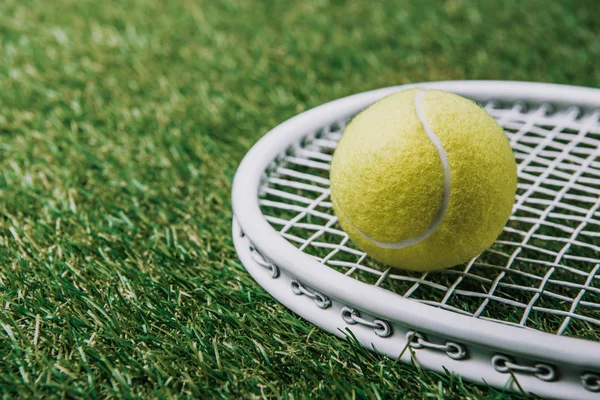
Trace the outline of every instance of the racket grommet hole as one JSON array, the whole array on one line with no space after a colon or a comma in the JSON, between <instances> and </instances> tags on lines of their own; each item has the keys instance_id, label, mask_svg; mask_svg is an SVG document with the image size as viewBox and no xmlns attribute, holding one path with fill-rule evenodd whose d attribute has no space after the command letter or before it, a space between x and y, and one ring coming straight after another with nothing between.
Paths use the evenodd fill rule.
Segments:
<instances>
[{"instance_id":1,"label":"racket grommet hole","mask_svg":"<svg viewBox=\"0 0 600 400\"><path fill-rule=\"evenodd\" d=\"M516 109L519 113L523 113L523 114L528 112L528 108L527 104L523 101L516 101L514 104L514 109Z\"/></svg>"},{"instance_id":2,"label":"racket grommet hole","mask_svg":"<svg viewBox=\"0 0 600 400\"><path fill-rule=\"evenodd\" d=\"M548 116L552 115L556 113L556 108L553 104L549 103L542 103L539 108L539 109L543 110L543 114L544 116Z\"/></svg>"},{"instance_id":3,"label":"racket grommet hole","mask_svg":"<svg viewBox=\"0 0 600 400\"><path fill-rule=\"evenodd\" d=\"M292 292L296 295L301 295L303 294L301 289L300 284L297 280L292 280L291 282L291 286Z\"/></svg>"},{"instance_id":4,"label":"racket grommet hole","mask_svg":"<svg viewBox=\"0 0 600 400\"><path fill-rule=\"evenodd\" d=\"M512 361L509 357L499 354L497 354L492 357L492 363L497 372L503 373L507 373L510 371L510 367L508 366Z\"/></svg>"},{"instance_id":5,"label":"racket grommet hole","mask_svg":"<svg viewBox=\"0 0 600 400\"><path fill-rule=\"evenodd\" d=\"M582 384L586 390L593 392L600 392L600 374L593 373L589 372L586 372L588 373L584 373L581 377L581 380Z\"/></svg>"},{"instance_id":6,"label":"racket grommet hole","mask_svg":"<svg viewBox=\"0 0 600 400\"><path fill-rule=\"evenodd\" d=\"M412 348L415 349L420 349L425 347L422 342L426 342L427 340L428 339L424 335L420 333L415 331L409 330L406 335L407 340Z\"/></svg>"},{"instance_id":7,"label":"racket grommet hole","mask_svg":"<svg viewBox=\"0 0 600 400\"><path fill-rule=\"evenodd\" d=\"M390 324L385 321L384 321L377 319L373 321L376 326L374 329L375 333L379 336L384 338L389 336L392 334L392 330Z\"/></svg>"},{"instance_id":8,"label":"racket grommet hole","mask_svg":"<svg viewBox=\"0 0 600 400\"><path fill-rule=\"evenodd\" d=\"M275 264L269 263L271 270L271 277L274 279L278 278L280 276L280 272L278 267Z\"/></svg>"},{"instance_id":9,"label":"racket grommet hole","mask_svg":"<svg viewBox=\"0 0 600 400\"><path fill-rule=\"evenodd\" d=\"M537 370L534 374L536 377L542 380L547 381L552 381L556 380L557 376L555 368L547 364L542 363L538 363L534 365Z\"/></svg>"},{"instance_id":10,"label":"racket grommet hole","mask_svg":"<svg viewBox=\"0 0 600 400\"><path fill-rule=\"evenodd\" d=\"M466 358L467 354L466 350L464 346L453 342L447 342L446 345L447 348L446 353L450 358L457 360L461 360L465 358Z\"/></svg>"},{"instance_id":11,"label":"racket grommet hole","mask_svg":"<svg viewBox=\"0 0 600 400\"><path fill-rule=\"evenodd\" d=\"M583 112L580 107L579 107L575 105L571 105L573 106L568 107L567 112L571 114L573 114L573 119L576 119L582 116Z\"/></svg>"},{"instance_id":12,"label":"racket grommet hole","mask_svg":"<svg viewBox=\"0 0 600 400\"><path fill-rule=\"evenodd\" d=\"M317 292L315 292L314 301L316 305L320 308L325 309L330 307L332 303L331 304L331 300L322 294Z\"/></svg>"},{"instance_id":13,"label":"racket grommet hole","mask_svg":"<svg viewBox=\"0 0 600 400\"><path fill-rule=\"evenodd\" d=\"M356 317L360 317L360 313L356 310L346 306L342 308L341 313L342 319L348 324L352 325L357 323L357 321L353 318Z\"/></svg>"}]
</instances>

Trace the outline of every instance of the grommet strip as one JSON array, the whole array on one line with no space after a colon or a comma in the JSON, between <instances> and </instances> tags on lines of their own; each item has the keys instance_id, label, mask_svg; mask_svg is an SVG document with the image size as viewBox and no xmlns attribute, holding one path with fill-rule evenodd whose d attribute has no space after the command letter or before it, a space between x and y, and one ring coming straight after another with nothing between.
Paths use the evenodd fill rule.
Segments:
<instances>
[{"instance_id":1,"label":"grommet strip","mask_svg":"<svg viewBox=\"0 0 600 400\"><path fill-rule=\"evenodd\" d=\"M331 300L326 296L321 293L310 288L302 284L298 281L294 279L291 283L292 292L297 295L305 295L313 299L313 300L318 307L324 309L331 307Z\"/></svg>"},{"instance_id":2,"label":"grommet strip","mask_svg":"<svg viewBox=\"0 0 600 400\"><path fill-rule=\"evenodd\" d=\"M348 325L358 324L366 326L372 328L377 335L381 337L389 337L392 333L391 325L387 322L379 319L375 319L371 322L361 317L360 311L356 309L346 306L342 308L341 313L342 318Z\"/></svg>"},{"instance_id":3,"label":"grommet strip","mask_svg":"<svg viewBox=\"0 0 600 400\"><path fill-rule=\"evenodd\" d=\"M279 268L273 263L269 261L263 256L258 251L254 246L250 245L250 253L253 260L254 261L261 266L271 271L271 277L274 279L278 278L280 274Z\"/></svg>"},{"instance_id":4,"label":"grommet strip","mask_svg":"<svg viewBox=\"0 0 600 400\"><path fill-rule=\"evenodd\" d=\"M448 357L457 360L461 360L467 357L467 352L464 346L454 342L448 341L444 344L438 344L430 342L424 334L410 330L406 333L407 342L408 340L412 349L419 349L426 348L445 352Z\"/></svg>"},{"instance_id":5,"label":"grommet strip","mask_svg":"<svg viewBox=\"0 0 600 400\"><path fill-rule=\"evenodd\" d=\"M593 392L600 392L600 374L597 373L587 372L583 374L582 373L581 380L582 384L586 390Z\"/></svg>"},{"instance_id":6,"label":"grommet strip","mask_svg":"<svg viewBox=\"0 0 600 400\"><path fill-rule=\"evenodd\" d=\"M512 358L502 354L497 354L492 357L492 364L495 370L501 373L507 373L511 371L521 373L527 373L532 374L541 380L546 381L552 381L556 380L557 376L555 368L548 364L539 362L534 364L534 366L528 366L515 363L515 362Z\"/></svg>"}]
</instances>

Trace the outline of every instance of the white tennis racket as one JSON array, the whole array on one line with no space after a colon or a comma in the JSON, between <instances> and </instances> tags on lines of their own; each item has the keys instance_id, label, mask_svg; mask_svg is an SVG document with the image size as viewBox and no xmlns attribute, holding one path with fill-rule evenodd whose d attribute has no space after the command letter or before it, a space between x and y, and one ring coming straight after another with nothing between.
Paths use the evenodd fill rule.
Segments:
<instances>
[{"instance_id":1,"label":"white tennis racket","mask_svg":"<svg viewBox=\"0 0 600 400\"><path fill-rule=\"evenodd\" d=\"M533 83L489 81L452 81L386 88L344 98L307 111L274 128L249 151L237 171L233 186L233 238L240 259L257 282L285 306L320 327L343 338L349 328L360 343L367 348L410 363L412 356L423 367L443 373L444 368L472 381L529 392L549 398L600 399L600 89ZM331 156L348 120L367 106L392 92L415 86L444 89L480 102L504 129L509 138L518 163L519 183L513 214L495 245L465 265L433 273L410 273L388 268L376 262L357 249L338 225L330 203L328 173Z\"/></svg>"}]
</instances>

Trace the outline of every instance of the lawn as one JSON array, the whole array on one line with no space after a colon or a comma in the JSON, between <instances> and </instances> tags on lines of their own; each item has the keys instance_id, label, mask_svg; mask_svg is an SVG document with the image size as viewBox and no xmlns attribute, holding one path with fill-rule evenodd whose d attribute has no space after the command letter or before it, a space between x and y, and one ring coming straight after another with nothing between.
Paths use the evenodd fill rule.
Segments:
<instances>
[{"instance_id":1,"label":"lawn","mask_svg":"<svg viewBox=\"0 0 600 400\"><path fill-rule=\"evenodd\" d=\"M3 397L59 397L346 398L508 398L504 391L461 381L457 376L430 373L366 351L356 344L332 337L282 307L254 282L237 259L232 243L230 188L236 168L246 151L269 129L301 111L356 92L402 83L454 79L504 79L548 82L600 87L600 22L595 1L468 1L344 2L340 1L54 0L3 0L0 4L0 307L0 392Z\"/></svg>"}]
</instances>

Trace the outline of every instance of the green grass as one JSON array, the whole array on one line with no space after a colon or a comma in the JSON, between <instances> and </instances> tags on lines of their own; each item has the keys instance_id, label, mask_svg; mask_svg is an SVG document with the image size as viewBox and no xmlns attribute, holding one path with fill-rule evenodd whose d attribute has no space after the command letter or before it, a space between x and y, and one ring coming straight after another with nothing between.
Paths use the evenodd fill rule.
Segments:
<instances>
[{"instance_id":1,"label":"green grass","mask_svg":"<svg viewBox=\"0 0 600 400\"><path fill-rule=\"evenodd\" d=\"M533 2L415 1L383 6L368 2L306 1L175 1L3 0L0 5L0 328L0 393L5 397L173 397L274 398L507 398L500 390L464 383L456 376L431 373L367 352L355 344L332 337L280 306L251 279L237 259L231 240L230 187L237 165L247 150L270 128L301 111L345 95L393 84L446 79L516 79L600 87L600 26L594 1Z\"/></svg>"}]
</instances>

